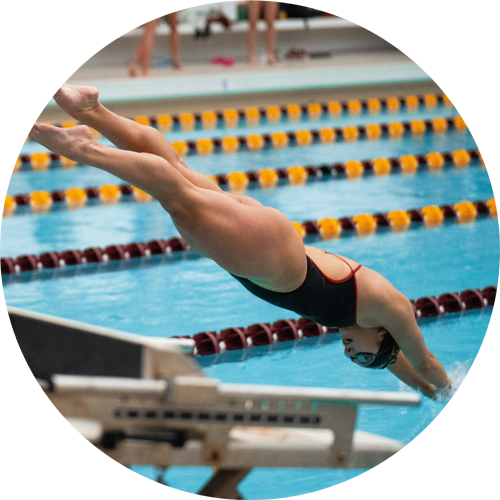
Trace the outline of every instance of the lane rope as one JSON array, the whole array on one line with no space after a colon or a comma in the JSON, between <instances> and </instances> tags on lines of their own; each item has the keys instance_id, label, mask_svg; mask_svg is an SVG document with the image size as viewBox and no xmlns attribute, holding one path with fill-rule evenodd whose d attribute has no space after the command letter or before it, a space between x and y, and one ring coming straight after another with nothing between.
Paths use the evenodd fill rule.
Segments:
<instances>
[{"instance_id":1,"label":"lane rope","mask_svg":"<svg viewBox=\"0 0 500 500\"><path fill-rule=\"evenodd\" d=\"M270 323L259 323L244 327L234 327L226 328L218 332L214 331L204 331L191 336L175 336L171 338L186 338L195 340L194 356L220 354L226 351L239 350L257 346L270 345L282 342L299 341L305 338L315 337L319 338L325 335L339 333L339 328L325 327L311 320L302 317L298 319L283 319ZM435 318L454 313L459 313L493 306L495 302L497 286L488 286L483 289L470 289L459 292L444 293L439 296L425 296L415 300L410 300L417 321L426 318Z\"/></svg>"},{"instance_id":2,"label":"lane rope","mask_svg":"<svg viewBox=\"0 0 500 500\"><path fill-rule=\"evenodd\" d=\"M388 231L399 232L421 227L432 228L448 223L467 224L484 217L497 217L497 212L495 198L473 202L462 201L453 205L429 205L421 209L397 210L372 214L360 214L352 217L332 218L324 218L318 221L292 222L301 237L309 240L320 239L327 240L355 235L364 237ZM130 260L149 257L153 255L190 251L189 247L181 237L173 237L168 240L154 239L148 242L135 242L123 245L122 244L110 245L104 248L91 247L84 250L68 250L61 252L45 252L39 255L29 254L13 258L1 258L1 275L8 275L93 263L105 263L109 261Z\"/></svg>"},{"instance_id":3,"label":"lane rope","mask_svg":"<svg viewBox=\"0 0 500 500\"><path fill-rule=\"evenodd\" d=\"M280 131L269 134L251 134L244 136L228 136L213 139L202 138L195 141L191 140L186 141L178 140L171 143L174 148L181 157L192 155L206 156L215 153L223 153L230 154L243 151L261 151L265 149L279 149L291 146L303 147L315 144L330 144L341 141L351 143L361 140L376 141L388 137L392 140L400 140L405 136L410 135L415 138L420 138L429 132L440 136L451 130L459 132L464 132L468 130L464 121L459 115L451 118L436 117L430 120L423 120L419 119L405 122L398 121L379 124L375 123L364 126L347 125L341 128L326 127L319 129L306 129L286 132ZM38 152L31 155L20 155L16 161L14 168L14 172L29 170L42 171L51 168L62 168L71 169L81 164L54 153Z\"/></svg>"},{"instance_id":4,"label":"lane rope","mask_svg":"<svg viewBox=\"0 0 500 500\"><path fill-rule=\"evenodd\" d=\"M234 172L214 176L206 174L222 188L234 192L242 192L253 188L270 189L285 185L297 186L313 181L337 180L344 179L352 180L373 175L377 177L400 173L412 175L420 171L440 172L449 167L453 166L458 169L474 165L484 166L480 152L476 149L465 150L461 149L450 152L433 152L423 155L404 155L398 158L379 158L361 161L353 160L339 163L303 166L297 165L282 169L265 168L258 171ZM43 213L63 208L74 209L96 204L107 205L130 201L143 202L153 201L153 197L141 190L129 184L113 185L109 184L99 187L80 188L76 187L64 190L38 191L29 194L7 195L4 204L3 216L8 217L16 214Z\"/></svg>"}]
</instances>

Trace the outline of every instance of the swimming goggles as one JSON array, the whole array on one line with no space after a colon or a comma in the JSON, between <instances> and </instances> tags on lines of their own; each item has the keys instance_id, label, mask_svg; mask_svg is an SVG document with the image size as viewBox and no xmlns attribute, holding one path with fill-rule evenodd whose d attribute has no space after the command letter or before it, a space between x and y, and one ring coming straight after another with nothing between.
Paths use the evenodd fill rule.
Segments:
<instances>
[{"instance_id":1,"label":"swimming goggles","mask_svg":"<svg viewBox=\"0 0 500 500\"><path fill-rule=\"evenodd\" d=\"M396 362L397 358L396 356L399 351L399 348L394 349L395 346L391 346L389 347L376 353L377 354L360 352L355 357L350 357L351 361L356 362L363 367L369 367L377 358L381 357L385 357L384 354L391 351L391 358L386 362L381 365L380 368L384 368Z\"/></svg>"}]
</instances>

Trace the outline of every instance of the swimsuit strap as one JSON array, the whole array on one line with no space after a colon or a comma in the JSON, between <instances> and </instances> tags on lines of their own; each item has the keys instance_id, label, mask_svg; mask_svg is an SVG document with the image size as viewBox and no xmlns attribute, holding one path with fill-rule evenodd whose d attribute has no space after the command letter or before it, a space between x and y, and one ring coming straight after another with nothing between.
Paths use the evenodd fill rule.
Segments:
<instances>
[{"instance_id":1,"label":"swimsuit strap","mask_svg":"<svg viewBox=\"0 0 500 500\"><path fill-rule=\"evenodd\" d=\"M362 266L361 264L353 270L350 264L343 258L338 255L334 254L333 254L345 263L346 263L351 270L351 276L355 275L355 274Z\"/></svg>"}]
</instances>

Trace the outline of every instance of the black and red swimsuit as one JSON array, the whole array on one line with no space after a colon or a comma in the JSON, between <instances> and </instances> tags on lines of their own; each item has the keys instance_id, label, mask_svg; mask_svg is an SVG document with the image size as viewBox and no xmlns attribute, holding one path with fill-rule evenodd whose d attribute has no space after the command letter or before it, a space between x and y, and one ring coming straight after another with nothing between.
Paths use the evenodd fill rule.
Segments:
<instances>
[{"instance_id":1,"label":"black and red swimsuit","mask_svg":"<svg viewBox=\"0 0 500 500\"><path fill-rule=\"evenodd\" d=\"M345 279L337 281L326 277L312 260L307 255L307 272L305 280L297 289L285 293L268 290L257 285L246 278L231 275L253 294L272 304L292 311L300 315L327 327L348 327L356 324L356 311L357 293L356 278L355 273L360 269L361 265L354 269L343 259L337 256L350 267L351 272Z\"/></svg>"}]
</instances>

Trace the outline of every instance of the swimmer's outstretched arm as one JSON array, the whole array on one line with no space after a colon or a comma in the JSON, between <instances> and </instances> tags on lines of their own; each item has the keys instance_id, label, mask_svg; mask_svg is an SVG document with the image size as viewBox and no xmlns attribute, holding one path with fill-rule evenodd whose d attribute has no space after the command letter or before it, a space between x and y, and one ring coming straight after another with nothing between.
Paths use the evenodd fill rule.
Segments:
<instances>
[{"instance_id":1,"label":"swimmer's outstretched arm","mask_svg":"<svg viewBox=\"0 0 500 500\"><path fill-rule=\"evenodd\" d=\"M400 351L397 357L396 363L389 365L388 369L405 384L421 392L426 396L433 397L437 394L437 387L433 384L427 382L417 374L402 351Z\"/></svg>"},{"instance_id":2,"label":"swimmer's outstretched arm","mask_svg":"<svg viewBox=\"0 0 500 500\"><path fill-rule=\"evenodd\" d=\"M401 349L397 362L388 368L405 383L420 390L425 394L432 396L438 388L446 388L451 387L451 382L441 364L427 347L415 317L410 301L385 278L379 274L372 271L368 279L364 280L363 286L358 288L358 308L357 321L361 326L372 327L383 327L391 334Z\"/></svg>"},{"instance_id":3,"label":"swimmer's outstretched arm","mask_svg":"<svg viewBox=\"0 0 500 500\"><path fill-rule=\"evenodd\" d=\"M404 355L400 362L396 362L393 366L392 372L406 383L420 385L419 379L438 388L446 388L451 387L451 382L441 364L427 347L422 334L416 322L412 306L407 298L391 285L380 292L377 299L373 301L372 310L380 324L389 331L399 346ZM427 391L433 387L427 387Z\"/></svg>"}]
</instances>

